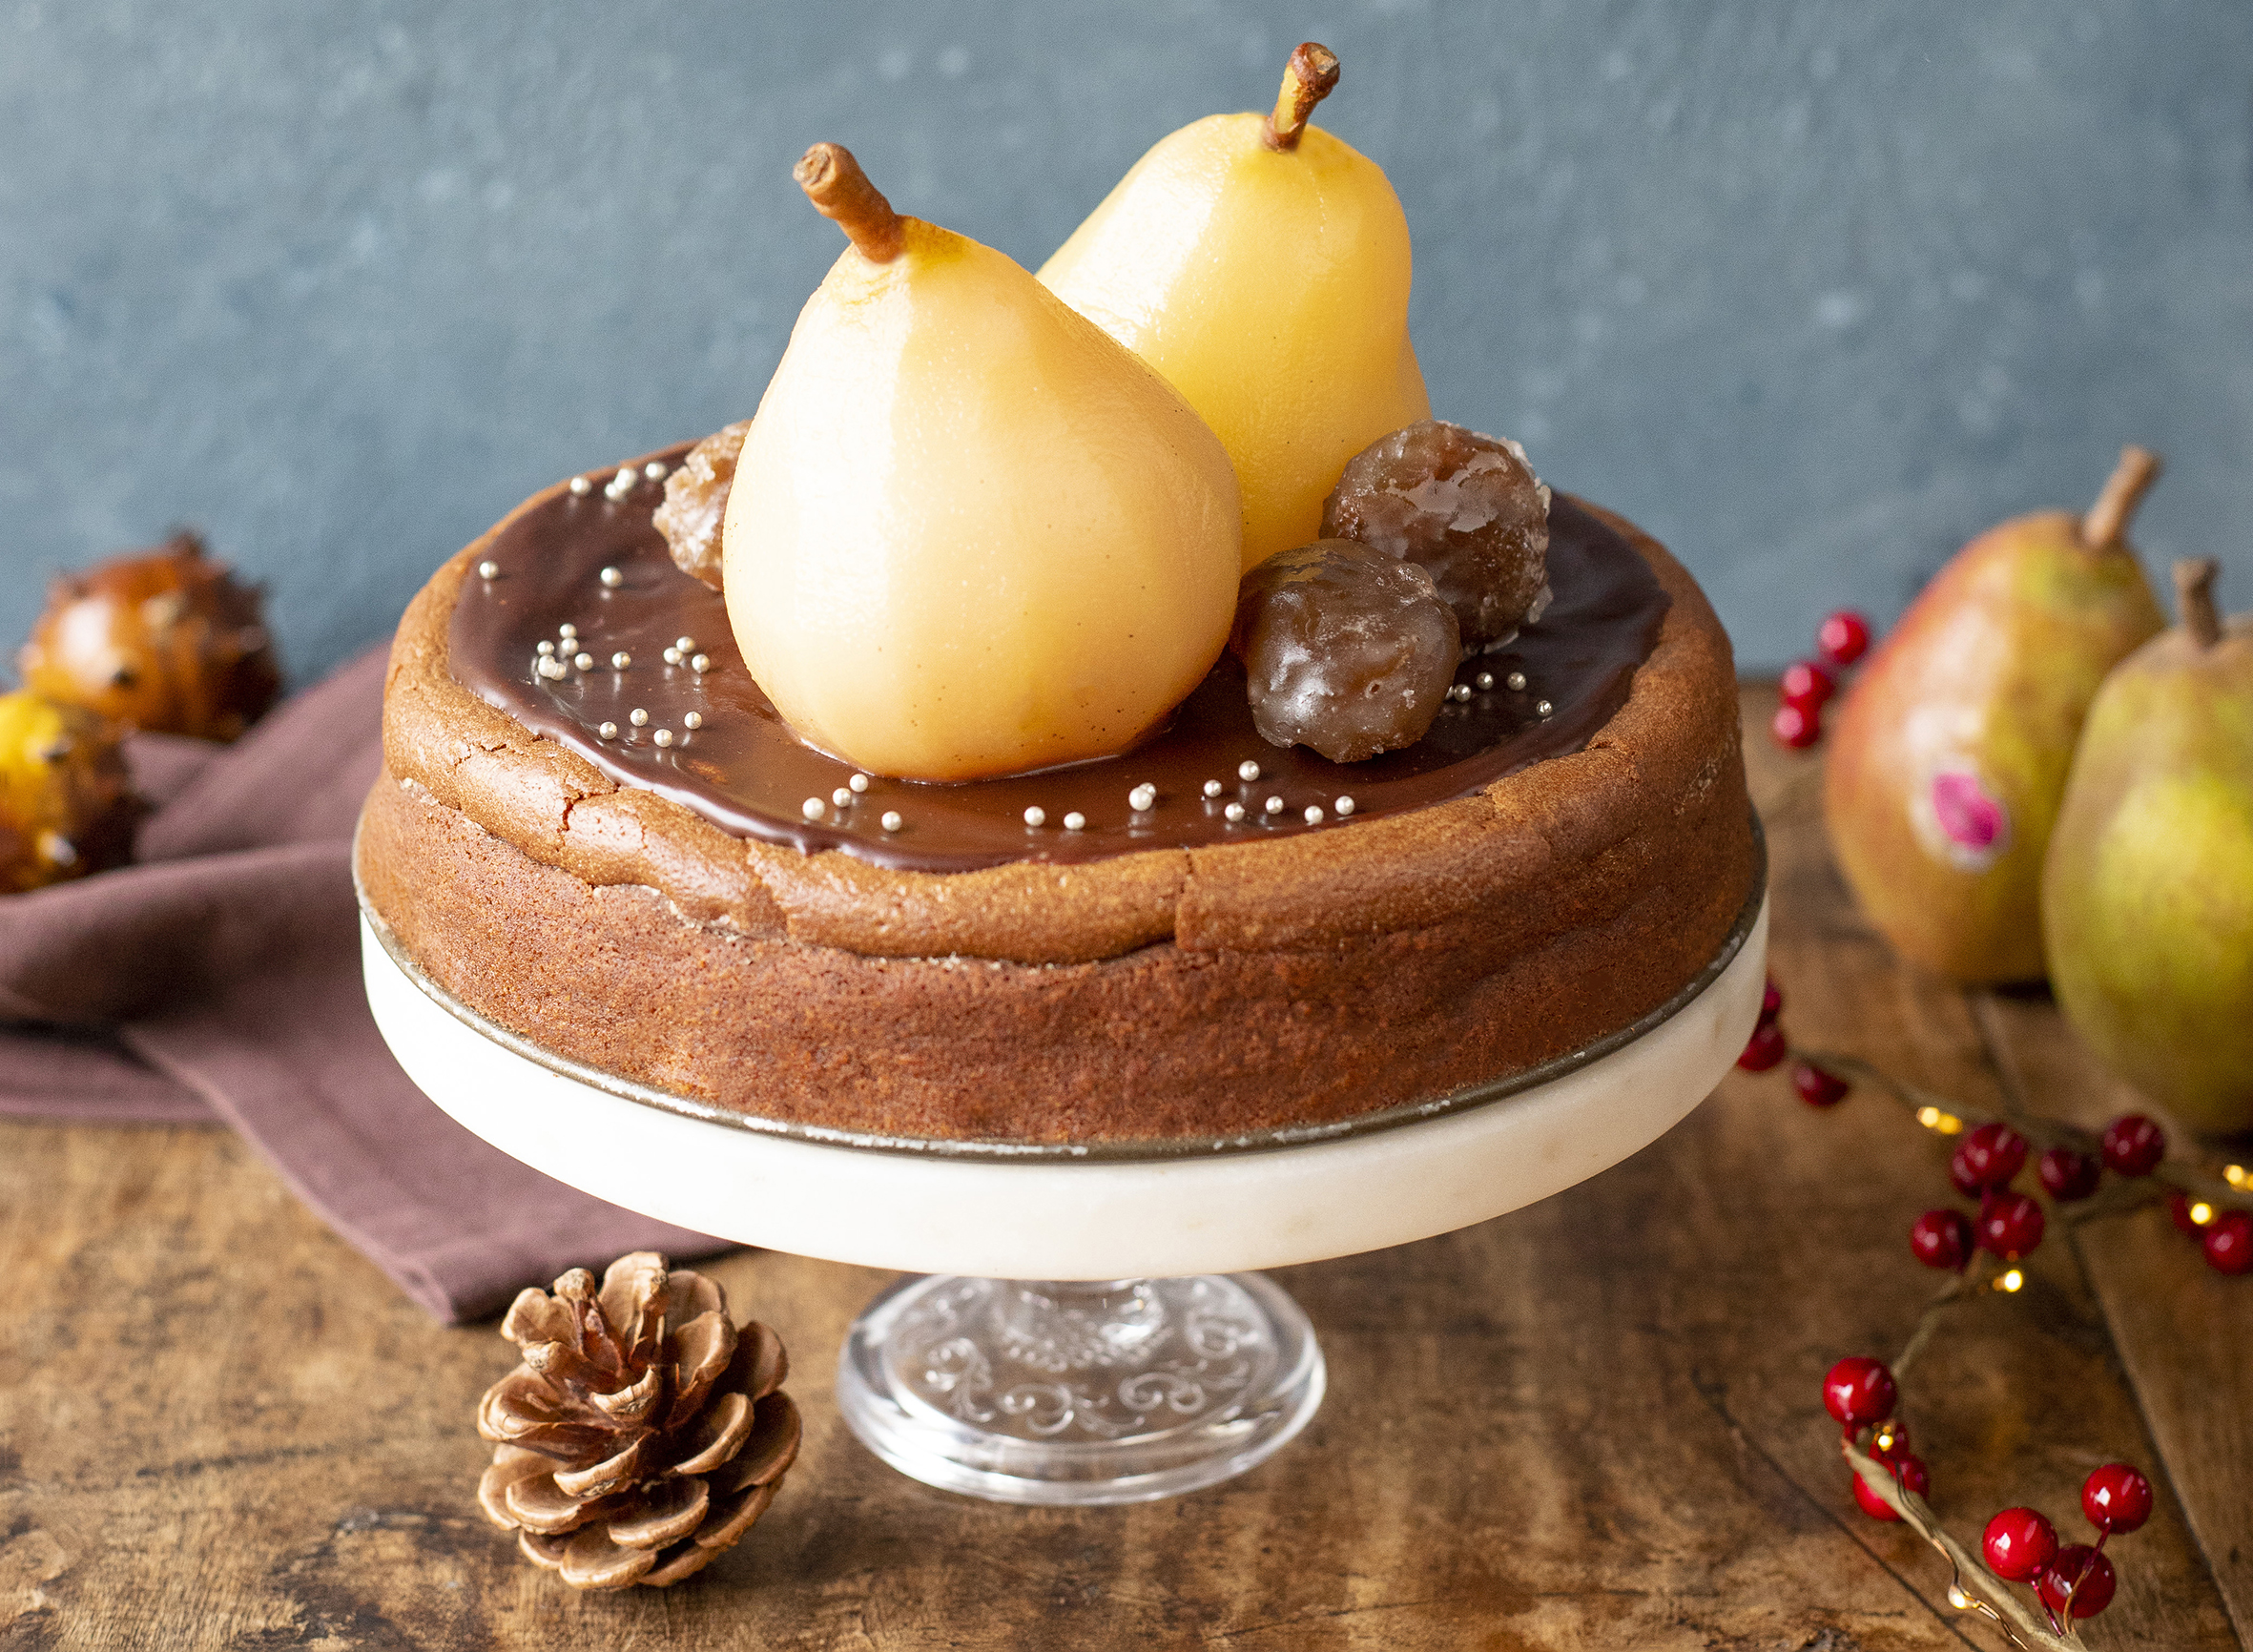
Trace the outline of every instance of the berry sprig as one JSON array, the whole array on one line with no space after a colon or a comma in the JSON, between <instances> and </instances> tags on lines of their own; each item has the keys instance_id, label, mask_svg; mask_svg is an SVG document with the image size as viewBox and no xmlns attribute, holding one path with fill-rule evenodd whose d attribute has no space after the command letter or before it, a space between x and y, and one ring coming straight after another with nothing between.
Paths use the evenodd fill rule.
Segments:
<instances>
[{"instance_id":1,"label":"berry sprig","mask_svg":"<svg viewBox=\"0 0 2253 1652\"><path fill-rule=\"evenodd\" d=\"M1780 678L1781 702L1771 720L1770 733L1779 744L1793 750L1807 750L1821 741L1823 707L1837 693L1842 676L1866 654L1871 639L1871 626L1861 613L1841 609L1825 618L1816 631L1816 657L1798 660L1787 668Z\"/></svg>"},{"instance_id":2,"label":"berry sprig","mask_svg":"<svg viewBox=\"0 0 2253 1652\"><path fill-rule=\"evenodd\" d=\"M1911 1249L1930 1266L1960 1269L1976 1249L2015 1261L2037 1248L2048 1222L2038 1203L2010 1186L2037 1146L2036 1177L2063 1219L2076 1224L2166 1201L2177 1228L2200 1241L2207 1262L2219 1272L2239 1276L2253 1270L2253 1173L2240 1164L2226 1164L2218 1179L2168 1156L2164 1128L2141 1113L2121 1115L2099 1133L2056 1120L2028 1116L1999 1120L1897 1079L1855 1057L1791 1046L1781 1021L1784 996L1771 979L1766 986L1759 1022L1736 1064L1762 1073L1790 1061L1793 1090L1810 1105L1827 1109L1848 1097L1856 1082L1869 1084L1904 1105L1923 1127L1944 1136L1961 1137L1949 1164L1952 1186L1980 1207L1972 1218L1946 1208L1928 1210L1912 1226Z\"/></svg>"},{"instance_id":3,"label":"berry sprig","mask_svg":"<svg viewBox=\"0 0 2253 1652\"><path fill-rule=\"evenodd\" d=\"M2052 1522L2031 1508L2005 1509L1988 1522L1976 1559L1940 1526L1928 1502L1931 1470L1912 1451L1899 1410L1899 1377L1921 1353L1949 1305L1983 1293L2015 1294L2026 1282L2018 1263L2039 1247L2050 1220L2038 1200L2013 1187L2037 1144L2036 1175L2062 1220L2073 1222L2158 1203L2163 1187L2176 1226L2200 1238L2210 1266L2229 1275L2253 1270L2253 1179L2242 1165L2227 1165L2219 1183L2168 1157L2164 1131L2139 1113L2118 1118L2099 1135L2052 1119L1988 1119L1850 1057L1795 1049L1782 1027L1783 994L1771 978L1766 986L1759 1022L1737 1064L1759 1073L1790 1062L1793 1090L1812 1107L1833 1107L1864 1081L1901 1103L1925 1128L1958 1139L1949 1162L1950 1184L1978 1210L1936 1206L1912 1223L1909 1248L1919 1262L1955 1275L1927 1304L1904 1347L1890 1365L1862 1355L1840 1360L1824 1378L1824 1406L1839 1423L1856 1504L1874 1519L1905 1522L1952 1563L1951 1605L1989 1618L2015 1647L2081 1648L2077 1623L2106 1609L2118 1584L2105 1541L2141 1526L2152 1509L2151 1482L2129 1464L2107 1464L2091 1474L2082 1490L2082 1509L2098 1534L2095 1544L2060 1544ZM2012 1591L2014 1583L2032 1592L2031 1605Z\"/></svg>"}]
</instances>

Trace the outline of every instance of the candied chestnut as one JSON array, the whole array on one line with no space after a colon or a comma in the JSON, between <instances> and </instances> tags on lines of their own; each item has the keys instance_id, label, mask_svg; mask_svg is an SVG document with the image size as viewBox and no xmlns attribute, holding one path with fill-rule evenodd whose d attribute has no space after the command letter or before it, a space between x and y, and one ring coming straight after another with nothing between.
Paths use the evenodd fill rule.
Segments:
<instances>
[{"instance_id":1,"label":"candied chestnut","mask_svg":"<svg viewBox=\"0 0 2253 1652\"><path fill-rule=\"evenodd\" d=\"M722 588L722 527L737 463L751 421L745 420L732 424L697 443L666 480L664 501L656 507L651 520L666 540L676 567L716 590Z\"/></svg>"},{"instance_id":2,"label":"candied chestnut","mask_svg":"<svg viewBox=\"0 0 2253 1652\"><path fill-rule=\"evenodd\" d=\"M1447 697L1461 651L1457 619L1423 568L1350 541L1327 539L1271 556L1243 575L1230 645L1247 669L1251 708L1258 733L1274 745L1305 744L1333 762L1355 762L1420 740Z\"/></svg>"},{"instance_id":3,"label":"candied chestnut","mask_svg":"<svg viewBox=\"0 0 2253 1652\"><path fill-rule=\"evenodd\" d=\"M19 657L25 688L57 703L82 707L130 728L224 741L234 740L279 696L279 666L262 617L259 589L238 581L228 565L209 558L198 536L184 531L153 552L124 556L53 581L47 608Z\"/></svg>"},{"instance_id":4,"label":"candied chestnut","mask_svg":"<svg viewBox=\"0 0 2253 1652\"><path fill-rule=\"evenodd\" d=\"M120 748L120 729L96 713L20 691L0 695L0 893L21 893L124 861L139 812Z\"/></svg>"},{"instance_id":5,"label":"candied chestnut","mask_svg":"<svg viewBox=\"0 0 2253 1652\"><path fill-rule=\"evenodd\" d=\"M1457 620L1466 652L1488 650L1507 643L1546 607L1549 593L1545 566L1550 489L1537 479L1519 443L1493 438L1443 421L1426 420L1383 436L1350 461L1324 508L1322 534L1354 541L1425 567Z\"/></svg>"}]
</instances>

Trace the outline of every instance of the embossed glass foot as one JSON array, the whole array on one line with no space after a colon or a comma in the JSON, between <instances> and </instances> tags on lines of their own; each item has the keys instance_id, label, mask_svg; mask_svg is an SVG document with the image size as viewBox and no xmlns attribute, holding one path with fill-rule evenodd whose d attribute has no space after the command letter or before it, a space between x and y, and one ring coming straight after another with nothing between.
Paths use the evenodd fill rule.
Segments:
<instances>
[{"instance_id":1,"label":"embossed glass foot","mask_svg":"<svg viewBox=\"0 0 2253 1652\"><path fill-rule=\"evenodd\" d=\"M1154 1499L1215 1483L1259 1463L1298 1433L1319 1405L1326 1384L1323 1359L1307 1317L1282 1291L1258 1273L1085 1283L1015 1281L943 1275L911 1278L879 1296L857 1320L840 1353L837 1394L840 1410L857 1435L891 1467L932 1485L1001 1501L1052 1505L1113 1504Z\"/></svg>"}]
</instances>

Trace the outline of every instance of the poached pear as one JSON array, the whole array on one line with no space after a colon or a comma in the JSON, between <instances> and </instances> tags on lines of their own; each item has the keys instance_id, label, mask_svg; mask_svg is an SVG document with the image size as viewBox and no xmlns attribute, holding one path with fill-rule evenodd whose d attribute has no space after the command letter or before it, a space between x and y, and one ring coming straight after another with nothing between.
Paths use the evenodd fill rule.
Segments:
<instances>
[{"instance_id":1,"label":"poached pear","mask_svg":"<svg viewBox=\"0 0 2253 1652\"><path fill-rule=\"evenodd\" d=\"M2131 445L2087 514L2047 511L2012 519L1976 537L1943 567L1864 666L1837 721L1825 773L1825 816L1837 862L1869 919L1904 956L1962 982L1992 982L2038 978L2044 969L2039 896L2043 858L2082 721L2106 671L2165 624L2125 534L2130 516L2160 468L2158 457Z\"/></svg>"},{"instance_id":2,"label":"poached pear","mask_svg":"<svg viewBox=\"0 0 2253 1652\"><path fill-rule=\"evenodd\" d=\"M2214 1133L2253 1129L2253 613L2222 623L2212 592L2214 562L2177 564L2182 624L2148 642L2113 670L2090 708L2048 851L2042 885L2042 912L2051 980L2059 1005L2105 1063L2192 1127Z\"/></svg>"},{"instance_id":3,"label":"poached pear","mask_svg":"<svg viewBox=\"0 0 2253 1652\"><path fill-rule=\"evenodd\" d=\"M752 675L801 739L878 774L954 782L1023 772L1119 753L1153 729L1204 678L1227 643L1237 592L1240 506L1235 477L1220 442L1166 380L997 251L933 224L896 214L845 150L826 143L808 150L795 176L818 209L840 223L851 242L805 306L742 444L721 534L729 618Z\"/></svg>"},{"instance_id":4,"label":"poached pear","mask_svg":"<svg viewBox=\"0 0 2253 1652\"><path fill-rule=\"evenodd\" d=\"M1235 466L1243 493L1243 568L1320 537L1323 504L1349 460L1382 435L1430 416L1430 402L1406 327L1413 258L1406 217L1383 170L1338 138L1307 123L1315 105L1335 86L1339 65L1328 49L1307 42L1292 52L1274 112L1213 114L1174 132L1147 152L1038 273L1042 282L1170 380L1219 436Z\"/></svg>"}]
</instances>

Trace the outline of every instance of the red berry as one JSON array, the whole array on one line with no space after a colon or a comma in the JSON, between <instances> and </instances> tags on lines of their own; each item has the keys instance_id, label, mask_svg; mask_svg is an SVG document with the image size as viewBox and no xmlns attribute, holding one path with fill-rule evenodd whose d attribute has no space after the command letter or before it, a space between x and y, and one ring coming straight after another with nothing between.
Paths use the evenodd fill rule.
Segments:
<instances>
[{"instance_id":1,"label":"red berry","mask_svg":"<svg viewBox=\"0 0 2253 1652\"><path fill-rule=\"evenodd\" d=\"M2016 1507L2001 1511L1988 1522L1983 1535L1983 1551L1987 1565L1998 1577L2010 1581L2025 1581L2037 1576L2054 1559L2058 1547L2055 1530L2047 1518L2030 1508Z\"/></svg>"},{"instance_id":2,"label":"red berry","mask_svg":"<svg viewBox=\"0 0 2253 1652\"><path fill-rule=\"evenodd\" d=\"M2243 1210L2228 1210L2215 1217L2205 1228L2203 1242L2205 1258L2211 1267L2223 1274L2242 1275L2253 1270L2253 1216Z\"/></svg>"},{"instance_id":3,"label":"red berry","mask_svg":"<svg viewBox=\"0 0 2253 1652\"><path fill-rule=\"evenodd\" d=\"M1818 649L1825 659L1834 665L1843 667L1855 663L1866 653L1871 638L1870 625L1860 613L1850 610L1841 610L1832 613L1823 621L1817 631Z\"/></svg>"},{"instance_id":4,"label":"red berry","mask_svg":"<svg viewBox=\"0 0 2253 1652\"><path fill-rule=\"evenodd\" d=\"M1810 661L1799 661L1786 668L1779 682L1784 704L1798 706L1810 712L1818 712L1835 693L1836 682L1832 672L1824 665Z\"/></svg>"},{"instance_id":5,"label":"red berry","mask_svg":"<svg viewBox=\"0 0 2253 1652\"><path fill-rule=\"evenodd\" d=\"M2125 1463L2107 1463L2097 1468L2086 1478L2081 1493L2081 1504L2085 1517L2098 1531L2117 1536L2132 1533L2142 1525L2152 1512L2154 1497L2152 1484L2140 1471Z\"/></svg>"},{"instance_id":6,"label":"red berry","mask_svg":"<svg viewBox=\"0 0 2253 1652\"><path fill-rule=\"evenodd\" d=\"M1929 1473L1922 1459L1904 1451L1889 1462L1894 1473L1897 1484L1920 1497L1928 1496L1930 1487ZM1858 1506L1871 1517L1881 1521L1897 1521L1901 1517L1867 1485L1858 1474L1853 1476L1853 1494Z\"/></svg>"},{"instance_id":7,"label":"red berry","mask_svg":"<svg viewBox=\"0 0 2253 1652\"><path fill-rule=\"evenodd\" d=\"M1850 1092L1849 1082L1816 1065L1803 1062L1795 1064L1791 1075L1794 1088L1802 1100L1811 1106L1825 1108L1834 1105Z\"/></svg>"},{"instance_id":8,"label":"red berry","mask_svg":"<svg viewBox=\"0 0 2253 1652\"><path fill-rule=\"evenodd\" d=\"M1764 1024L1777 1021L1784 1006L1784 995L1773 978L1769 976L1765 982L1763 1001L1759 1020Z\"/></svg>"},{"instance_id":9,"label":"red berry","mask_svg":"<svg viewBox=\"0 0 2253 1652\"><path fill-rule=\"evenodd\" d=\"M1910 1434L1906 1424L1896 1418L1889 1420L1879 1428L1870 1446L1870 1455L1881 1462L1894 1465L1911 1456L1910 1446Z\"/></svg>"},{"instance_id":10,"label":"red berry","mask_svg":"<svg viewBox=\"0 0 2253 1652\"><path fill-rule=\"evenodd\" d=\"M1897 1401L1897 1388L1889 1368L1877 1359L1852 1355L1835 1363L1824 1378L1823 1398L1827 1411L1847 1429L1877 1424L1891 1415Z\"/></svg>"},{"instance_id":11,"label":"red berry","mask_svg":"<svg viewBox=\"0 0 2253 1652\"><path fill-rule=\"evenodd\" d=\"M2052 1612L2081 1619L2097 1616L2112 1602L2118 1581L2110 1559L2090 1546L2077 1543L2060 1547L2047 1569L2036 1580L2036 1592Z\"/></svg>"},{"instance_id":12,"label":"red berry","mask_svg":"<svg viewBox=\"0 0 2253 1652\"><path fill-rule=\"evenodd\" d=\"M2123 1176L2137 1177L2148 1174L2161 1162L2165 1152L2165 1135L2157 1123L2144 1115L2129 1114L2115 1120L2104 1132L2102 1151L2105 1164Z\"/></svg>"},{"instance_id":13,"label":"red berry","mask_svg":"<svg viewBox=\"0 0 2253 1652\"><path fill-rule=\"evenodd\" d=\"M1982 1198L1988 1189L1974 1178L1973 1171L1958 1152L1951 1156L1949 1175L1952 1186L1960 1193L1970 1198Z\"/></svg>"},{"instance_id":14,"label":"red berry","mask_svg":"<svg viewBox=\"0 0 2253 1652\"><path fill-rule=\"evenodd\" d=\"M1737 1062L1741 1068L1753 1072L1764 1072L1771 1069L1785 1059L1788 1051L1788 1042L1777 1022L1769 1022L1758 1025Z\"/></svg>"},{"instance_id":15,"label":"red berry","mask_svg":"<svg viewBox=\"0 0 2253 1652\"><path fill-rule=\"evenodd\" d=\"M1771 721L1771 734L1778 743L1789 749L1804 750L1816 744L1821 737L1820 714L1814 707L1786 702L1778 708Z\"/></svg>"},{"instance_id":16,"label":"red berry","mask_svg":"<svg viewBox=\"0 0 2253 1652\"><path fill-rule=\"evenodd\" d=\"M1912 1225L1910 1237L1911 1248L1917 1260L1928 1267L1960 1271L1968 1263L1975 1244L1972 1222L1959 1211L1944 1207L1924 1211Z\"/></svg>"},{"instance_id":17,"label":"red berry","mask_svg":"<svg viewBox=\"0 0 2253 1652\"><path fill-rule=\"evenodd\" d=\"M2029 1254L2040 1245L2046 1222L2039 1205L2029 1196L2017 1194L1997 1194L1984 1204L1975 1225L1978 1245L2005 1260L2014 1262Z\"/></svg>"},{"instance_id":18,"label":"red berry","mask_svg":"<svg viewBox=\"0 0 2253 1652\"><path fill-rule=\"evenodd\" d=\"M2194 1202L2189 1194L2181 1190L2173 1190L2168 1194L2167 1202L2171 1219L2178 1230L2193 1237L2201 1237L2205 1227L2192 1214Z\"/></svg>"},{"instance_id":19,"label":"red berry","mask_svg":"<svg viewBox=\"0 0 2253 1652\"><path fill-rule=\"evenodd\" d=\"M1969 1194L2008 1185L2023 1166L2029 1149L2025 1138L2006 1125L1991 1122L1973 1128L1955 1147L1951 1167L1952 1181Z\"/></svg>"},{"instance_id":20,"label":"red berry","mask_svg":"<svg viewBox=\"0 0 2253 1652\"><path fill-rule=\"evenodd\" d=\"M2098 1159L2068 1147L2058 1146L2045 1150L2037 1163L2037 1174L2044 1187L2057 1202L2072 1202L2090 1196L2098 1187L2101 1171Z\"/></svg>"}]
</instances>

